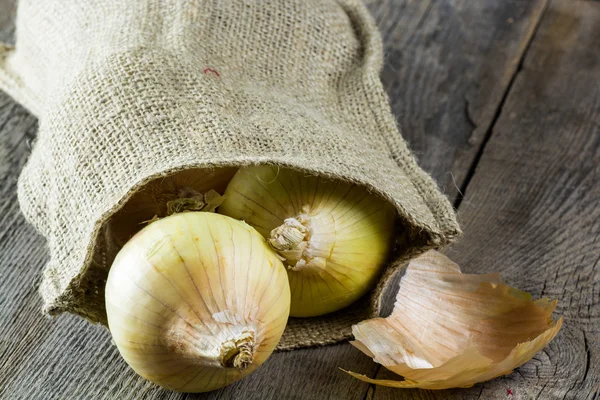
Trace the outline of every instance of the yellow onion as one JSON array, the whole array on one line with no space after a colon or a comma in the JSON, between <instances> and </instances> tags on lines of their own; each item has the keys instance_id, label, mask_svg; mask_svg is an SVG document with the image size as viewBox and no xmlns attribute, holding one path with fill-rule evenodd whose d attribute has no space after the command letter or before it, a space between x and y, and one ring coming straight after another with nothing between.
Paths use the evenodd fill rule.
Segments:
<instances>
[{"instance_id":1,"label":"yellow onion","mask_svg":"<svg viewBox=\"0 0 600 400\"><path fill-rule=\"evenodd\" d=\"M225 199L218 212L245 221L258 230L279 254L287 268L292 296L291 316L298 317L316 316L335 311L347 306L365 294L374 284L389 256L393 246L396 211L390 203L369 193L362 187L337 180L331 180L288 169L271 166L256 166L240 169L233 178L225 191Z\"/></svg>"},{"instance_id":2,"label":"yellow onion","mask_svg":"<svg viewBox=\"0 0 600 400\"><path fill-rule=\"evenodd\" d=\"M148 222L154 219L161 218L184 209L192 211L213 211L221 202L221 197L217 194L222 194L231 178L238 168L222 168L208 169L194 168L178 172L168 176L158 178L148 183L139 191L133 195L119 211L112 216L107 226L107 244L113 252L117 251L137 232Z\"/></svg>"},{"instance_id":3,"label":"yellow onion","mask_svg":"<svg viewBox=\"0 0 600 400\"><path fill-rule=\"evenodd\" d=\"M105 295L109 329L122 357L141 376L168 389L189 392L202 392L217 389L248 375L264 362L274 349L283 333L289 313L290 299L289 285L284 267L259 234L247 224L218 214L201 212L184 212L153 222L134 236L119 252L109 272Z\"/></svg>"},{"instance_id":4,"label":"yellow onion","mask_svg":"<svg viewBox=\"0 0 600 400\"><path fill-rule=\"evenodd\" d=\"M506 374L529 360L555 337L562 325L562 317L555 323L551 316L557 302L543 299L533 301L530 294L508 286L502 282L498 274L473 275L461 273L459 266L437 251L430 251L412 261L401 281L394 310L389 317L367 320L353 326L353 333L356 340L352 344L388 369L404 377L403 381L372 379L360 374L346 371L360 380L380 385L401 388L441 389L470 386Z\"/></svg>"}]
</instances>

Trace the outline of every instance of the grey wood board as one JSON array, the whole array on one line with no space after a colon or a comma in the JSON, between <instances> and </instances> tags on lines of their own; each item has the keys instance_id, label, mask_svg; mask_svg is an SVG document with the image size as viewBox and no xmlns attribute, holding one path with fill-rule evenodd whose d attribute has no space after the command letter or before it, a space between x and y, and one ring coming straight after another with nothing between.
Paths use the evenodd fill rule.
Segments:
<instances>
[{"instance_id":1,"label":"grey wood board","mask_svg":"<svg viewBox=\"0 0 600 400\"><path fill-rule=\"evenodd\" d=\"M555 316L565 316L564 327L553 342L533 359L510 375L468 389L445 391L400 390L377 386L374 390L374 400L395 399L596 399L600 397L600 40L589 40L600 37L600 2L552 1L546 12L504 106L459 210L459 215L465 234L464 240L446 252L469 273L500 272L507 283L531 293L535 298L546 297L559 300ZM398 379L392 372L382 369L377 376L381 379Z\"/></svg>"},{"instance_id":2,"label":"grey wood board","mask_svg":"<svg viewBox=\"0 0 600 400\"><path fill-rule=\"evenodd\" d=\"M377 22L385 42L385 61L382 79L391 95L391 106L402 130L421 166L433 176L448 196L454 200L463 184L494 119L503 98L546 4L547 0L520 1L424 0L420 1L369 0L368 4Z\"/></svg>"},{"instance_id":3,"label":"grey wood board","mask_svg":"<svg viewBox=\"0 0 600 400\"><path fill-rule=\"evenodd\" d=\"M12 43L14 39L14 26L16 10L16 0L0 0L0 41L8 42Z\"/></svg>"},{"instance_id":4,"label":"grey wood board","mask_svg":"<svg viewBox=\"0 0 600 400\"><path fill-rule=\"evenodd\" d=\"M166 399L201 398L229 399L242 396L246 398L363 399L370 386L355 380L336 369L340 366L373 376L378 366L348 344L276 354L258 371L250 377L222 390L205 395L183 395L162 390L136 377L120 359L107 331L72 316L65 316L49 320L38 314L41 303L36 291L47 255L44 242L24 220L19 211L16 198L16 178L26 159L35 130L35 120L2 93L0 119L0 195L0 324L0 398L55 399L88 398L133 398ZM384 35L387 58L383 78L392 100L392 106L405 135L418 154L420 164L429 171L446 187L461 186L485 136L486 124L490 124L546 3L541 1L507 1L500 5L490 0L482 2L451 1L423 2L388 0L368 3ZM4 10L12 10L13 0L0 0L0 40L10 39L13 18L5 18ZM474 118L482 128L469 143L474 129L468 120ZM465 95L471 108L468 114L459 105L464 104ZM453 169L454 183L448 173L448 165ZM477 21L472 26L465 23L465 19ZM465 161L455 161L466 153Z\"/></svg>"},{"instance_id":5,"label":"grey wood board","mask_svg":"<svg viewBox=\"0 0 600 400\"><path fill-rule=\"evenodd\" d=\"M420 166L432 175L446 195L457 204L462 200L460 192L467 184L479 157L481 148L491 132L491 128L522 58L547 4L547 0L494 2L461 0L389 1L372 0L367 2L372 11L384 39L386 54L382 79L390 95L390 104L404 136L418 160ZM399 273L384 296L383 315L387 315L393 306Z\"/></svg>"}]
</instances>

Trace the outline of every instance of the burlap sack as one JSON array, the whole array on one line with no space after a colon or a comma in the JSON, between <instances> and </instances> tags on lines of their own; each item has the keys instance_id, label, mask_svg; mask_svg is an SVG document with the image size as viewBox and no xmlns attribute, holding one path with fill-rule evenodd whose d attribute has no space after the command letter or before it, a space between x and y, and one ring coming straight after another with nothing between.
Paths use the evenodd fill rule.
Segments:
<instances>
[{"instance_id":1,"label":"burlap sack","mask_svg":"<svg viewBox=\"0 0 600 400\"><path fill-rule=\"evenodd\" d=\"M21 0L18 8L16 49L0 49L0 86L35 114L40 120L37 142L19 180L18 196L24 215L47 238L50 255L40 290L48 313L73 312L95 322L105 322L104 285L112 256L103 250L103 228L108 218L148 181L186 168L273 163L362 184L395 204L404 224L403 246L369 298L339 313L318 318L291 319L279 349L334 343L350 336L350 325L378 313L382 291L394 271L409 257L424 250L446 244L460 233L453 210L430 177L420 170L399 133L378 75L382 66L382 43L373 21L364 6L357 0L218 0L145 0L125 1L103 0Z\"/></svg>"}]
</instances>

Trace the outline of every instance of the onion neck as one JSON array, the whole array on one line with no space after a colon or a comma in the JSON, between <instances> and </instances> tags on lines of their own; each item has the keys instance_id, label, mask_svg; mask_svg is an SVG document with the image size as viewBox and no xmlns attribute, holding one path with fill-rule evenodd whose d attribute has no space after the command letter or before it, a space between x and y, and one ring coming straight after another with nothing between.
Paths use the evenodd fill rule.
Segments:
<instances>
[{"instance_id":1,"label":"onion neck","mask_svg":"<svg viewBox=\"0 0 600 400\"><path fill-rule=\"evenodd\" d=\"M185 187L178 190L177 198L166 203L167 210L166 213L167 216L186 211L196 211L215 212L216 208L222 204L224 197L212 189L203 194L189 187Z\"/></svg>"},{"instance_id":2,"label":"onion neck","mask_svg":"<svg viewBox=\"0 0 600 400\"><path fill-rule=\"evenodd\" d=\"M295 271L307 271L316 267L314 260L309 254L309 249L312 232L310 225L310 220L308 214L302 214L295 218L289 218L285 219L283 224L272 230L268 242L271 247L287 262L288 269Z\"/></svg>"},{"instance_id":3,"label":"onion neck","mask_svg":"<svg viewBox=\"0 0 600 400\"><path fill-rule=\"evenodd\" d=\"M298 250L301 246L302 243L308 241L309 230L300 220L306 221L308 219L300 217L298 218L289 218L285 219L283 224L272 230L268 241L272 248L278 251L285 251Z\"/></svg>"},{"instance_id":4,"label":"onion neck","mask_svg":"<svg viewBox=\"0 0 600 400\"><path fill-rule=\"evenodd\" d=\"M256 347L255 329L238 327L232 331L231 329L221 330L217 333L215 338L221 345L215 344L207 347L205 342L191 325L183 320L179 320L173 323L166 338L170 352L191 364L222 368L244 370L250 367L254 361ZM167 325L171 325L170 320Z\"/></svg>"},{"instance_id":5,"label":"onion neck","mask_svg":"<svg viewBox=\"0 0 600 400\"><path fill-rule=\"evenodd\" d=\"M253 332L245 332L242 336L234 340L228 340L222 344L220 354L221 352L220 361L221 365L225 368L235 368L241 370L247 369L253 362L255 345Z\"/></svg>"}]
</instances>

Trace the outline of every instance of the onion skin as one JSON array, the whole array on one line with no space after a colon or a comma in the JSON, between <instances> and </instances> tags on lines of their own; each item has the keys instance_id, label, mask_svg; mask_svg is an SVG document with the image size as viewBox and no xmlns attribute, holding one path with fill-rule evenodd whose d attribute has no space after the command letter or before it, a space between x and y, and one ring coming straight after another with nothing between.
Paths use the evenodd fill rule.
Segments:
<instances>
[{"instance_id":1,"label":"onion skin","mask_svg":"<svg viewBox=\"0 0 600 400\"><path fill-rule=\"evenodd\" d=\"M444 255L433 249L411 260L401 280L393 313L386 318L375 318L363 321L351 327L355 340L350 343L392 372L402 376L404 380L373 379L361 374L345 371L354 377L368 383L399 388L417 388L433 390L466 387L511 373L514 369L530 360L558 334L563 322L562 317L555 321L551 317L558 301L545 298L533 300L531 294L506 285L497 273L479 275L462 273L459 266Z\"/></svg>"},{"instance_id":2,"label":"onion skin","mask_svg":"<svg viewBox=\"0 0 600 400\"><path fill-rule=\"evenodd\" d=\"M165 177L158 178L148 183L128 200L123 207L112 216L108 224L106 233L109 252L116 253L134 234L142 229L148 221L158 218L162 218L168 215L168 206L169 202L184 198L189 198L213 190L220 194L223 193L228 183L238 168L226 167L210 169L196 168L181 171Z\"/></svg>"},{"instance_id":3,"label":"onion skin","mask_svg":"<svg viewBox=\"0 0 600 400\"><path fill-rule=\"evenodd\" d=\"M109 273L105 295L109 329L122 357L141 376L168 389L186 392L205 392L223 387L251 373L265 361L277 345L286 325L290 306L290 292L285 270L281 262L255 230L244 223L215 213L195 212L184 212L153 222L134 236L119 252Z\"/></svg>"},{"instance_id":4,"label":"onion skin","mask_svg":"<svg viewBox=\"0 0 600 400\"><path fill-rule=\"evenodd\" d=\"M389 258L394 244L397 211L389 202L369 193L362 187L343 182L307 175L301 172L273 166L255 166L240 169L232 179L224 194L225 199L217 212L245 221L262 234L283 259L288 272L292 296L291 317L313 317L336 311L349 305L368 292L373 286Z\"/></svg>"}]
</instances>

